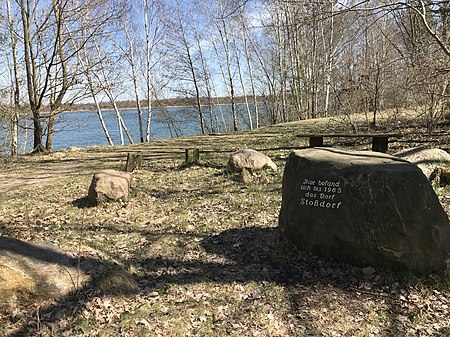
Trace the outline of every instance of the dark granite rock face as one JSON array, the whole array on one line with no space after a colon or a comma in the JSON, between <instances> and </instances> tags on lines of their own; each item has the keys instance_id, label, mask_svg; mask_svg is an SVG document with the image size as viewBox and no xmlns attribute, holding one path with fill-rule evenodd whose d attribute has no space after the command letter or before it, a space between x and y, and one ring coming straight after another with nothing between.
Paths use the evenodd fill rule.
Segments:
<instances>
[{"instance_id":1,"label":"dark granite rock face","mask_svg":"<svg viewBox=\"0 0 450 337\"><path fill-rule=\"evenodd\" d=\"M418 167L403 160L384 154L369 152L350 152L321 148L312 148L291 153L284 170L282 201L279 222L282 235L297 244L303 250L360 266L401 266L418 273L426 273L445 270L450 256L450 225L449 220L430 184Z\"/></svg>"}]
</instances>

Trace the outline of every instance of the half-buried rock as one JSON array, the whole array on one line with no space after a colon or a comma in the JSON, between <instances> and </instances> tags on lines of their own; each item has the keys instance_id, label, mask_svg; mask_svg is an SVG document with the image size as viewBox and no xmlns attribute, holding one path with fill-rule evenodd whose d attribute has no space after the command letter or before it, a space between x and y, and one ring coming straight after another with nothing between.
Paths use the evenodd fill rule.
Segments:
<instances>
[{"instance_id":1,"label":"half-buried rock","mask_svg":"<svg viewBox=\"0 0 450 337\"><path fill-rule=\"evenodd\" d=\"M33 302L55 298L60 298L81 287L90 278L84 264L80 267L76 258L58 249L54 246L50 244L40 244L27 242L12 238L6 237L0 237L0 313L10 312L19 305L27 305Z\"/></svg>"},{"instance_id":2,"label":"half-buried rock","mask_svg":"<svg viewBox=\"0 0 450 337\"><path fill-rule=\"evenodd\" d=\"M445 151L441 149L434 148L418 147L415 148L407 149L397 153L393 155L400 158L401 158L410 162L417 165L429 179L431 178L436 169L442 166L450 165L450 154Z\"/></svg>"},{"instance_id":3,"label":"half-buried rock","mask_svg":"<svg viewBox=\"0 0 450 337\"><path fill-rule=\"evenodd\" d=\"M95 205L111 201L128 201L128 194L132 178L131 174L114 170L105 170L94 174L88 193L88 200Z\"/></svg>"},{"instance_id":4,"label":"half-buried rock","mask_svg":"<svg viewBox=\"0 0 450 337\"><path fill-rule=\"evenodd\" d=\"M244 168L250 171L257 170L267 167L271 168L273 171L277 171L277 168L273 161L266 155L252 149L243 149L233 153L230 157L228 163L228 168L233 172L241 172Z\"/></svg>"},{"instance_id":5,"label":"half-buried rock","mask_svg":"<svg viewBox=\"0 0 450 337\"><path fill-rule=\"evenodd\" d=\"M398 158L384 154L369 152L350 152L321 148L314 148L292 152L289 157L284 171L281 208L279 220L279 224L282 235L291 240L302 250L359 266L392 267L402 267L421 274L445 271L450 254L450 225L449 220L428 180L417 166Z\"/></svg>"}]
</instances>

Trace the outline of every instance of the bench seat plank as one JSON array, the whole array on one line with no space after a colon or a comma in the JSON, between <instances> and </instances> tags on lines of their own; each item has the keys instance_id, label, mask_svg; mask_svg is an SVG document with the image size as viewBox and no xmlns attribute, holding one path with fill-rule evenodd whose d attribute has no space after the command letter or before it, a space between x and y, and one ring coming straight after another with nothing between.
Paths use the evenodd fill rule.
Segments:
<instances>
[{"instance_id":1,"label":"bench seat plank","mask_svg":"<svg viewBox=\"0 0 450 337\"><path fill-rule=\"evenodd\" d=\"M360 133L361 134L355 133L346 134L332 133L331 134L325 133L322 134L318 133L312 133L310 134L300 134L296 136L299 137L304 137L308 138L313 137L336 137L351 138L355 138L386 137L401 137L402 135L403 134L395 133L387 133L383 134L379 133L380 134L374 133L368 133L364 134Z\"/></svg>"},{"instance_id":2,"label":"bench seat plank","mask_svg":"<svg viewBox=\"0 0 450 337\"><path fill-rule=\"evenodd\" d=\"M322 147L324 144L324 137L335 138L372 138L372 151L386 153L388 149L388 143L389 137L400 137L402 134L393 133L377 134L374 133L370 134L305 134L297 135L297 137L305 137L309 138L309 147Z\"/></svg>"}]
</instances>

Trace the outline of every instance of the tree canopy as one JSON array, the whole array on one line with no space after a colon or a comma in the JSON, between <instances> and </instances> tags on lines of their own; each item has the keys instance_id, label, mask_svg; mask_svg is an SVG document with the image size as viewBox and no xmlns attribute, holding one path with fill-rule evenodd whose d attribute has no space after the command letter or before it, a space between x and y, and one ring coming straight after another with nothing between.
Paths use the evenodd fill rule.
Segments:
<instances>
[{"instance_id":1,"label":"tree canopy","mask_svg":"<svg viewBox=\"0 0 450 337\"><path fill-rule=\"evenodd\" d=\"M150 126L154 101L177 97L191 99L196 109L201 132L238 130L237 113L244 115L250 128L265 124L284 122L300 119L365 112L375 126L379 110L412 107L420 110L431 128L438 121L448 115L450 58L450 4L446 1L397 1L375 0L354 1L276 0L223 0L193 1L177 0L87 1L51 0L6 0L1 6L1 63L4 70L0 75L0 102L3 113L11 122L7 129L11 139L11 154L17 153L17 128L20 124L19 112L29 112L33 115L34 150L51 150L55 115L79 103L93 104L102 122L102 106L107 102L114 109L120 128L122 144L124 139L123 132L133 141L120 115L119 102L128 101L137 111L140 135L134 136L141 141L151 141ZM232 124L220 120L212 108L218 102L216 97L227 97L232 111ZM244 111L238 111L235 106L238 101L245 103ZM265 107L264 113L257 109L263 102ZM102 123L104 133L108 139L108 131ZM50 113L42 117L43 110Z\"/></svg>"}]
</instances>

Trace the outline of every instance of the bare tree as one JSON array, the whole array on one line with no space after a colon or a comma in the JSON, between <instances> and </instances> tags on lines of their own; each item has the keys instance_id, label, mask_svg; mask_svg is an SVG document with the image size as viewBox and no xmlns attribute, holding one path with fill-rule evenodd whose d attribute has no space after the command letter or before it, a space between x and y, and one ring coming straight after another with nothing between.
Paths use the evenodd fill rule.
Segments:
<instances>
[{"instance_id":1,"label":"bare tree","mask_svg":"<svg viewBox=\"0 0 450 337\"><path fill-rule=\"evenodd\" d=\"M426 0L408 1L367 0L347 3L336 12L339 16L351 12L362 16L372 18L371 26L376 26L378 30L376 34L381 34L386 56L388 47L396 52L396 56L384 57L379 53L369 62L373 69L371 78L365 80L372 88L371 100L375 119L376 111L383 107L382 102L390 104L398 99L400 89L404 92L403 101L411 106L424 110L424 114L430 128L445 115L446 108L449 104L448 74L450 70L450 5L448 1L432 1ZM387 96L385 92L392 92L393 84L386 81L388 72L384 68L392 70L394 63L396 69L402 69L402 74L396 76L396 95ZM379 19L383 17L384 27L378 24ZM379 51L381 47L377 46L373 49Z\"/></svg>"},{"instance_id":2,"label":"bare tree","mask_svg":"<svg viewBox=\"0 0 450 337\"><path fill-rule=\"evenodd\" d=\"M237 115L235 99L235 92L234 77L232 67L231 45L230 38L227 26L227 20L225 20L230 18L227 17L226 8L223 0L216 0L217 11L215 23L217 30L219 33L226 60L226 76L225 76L227 88L231 102L230 101L231 107L232 119L233 127L233 131L238 131L237 120ZM217 46L215 46L216 52L218 51Z\"/></svg>"},{"instance_id":3,"label":"bare tree","mask_svg":"<svg viewBox=\"0 0 450 337\"><path fill-rule=\"evenodd\" d=\"M89 20L89 16L82 19L80 30L81 39L70 38L70 41L73 46L74 50L78 50L80 51L76 54L78 62L80 66L80 76L82 76L87 85L87 92L94 102L98 118L106 139L109 145L114 145L113 141L107 128L105 121L104 121L102 109L98 97L99 93L102 92L102 85L98 84L97 81L98 77L93 75L98 72L98 68L104 60L101 58L96 47L96 39L94 38L88 40L87 37L91 34L89 25L84 22L84 20ZM83 45L79 45L80 42Z\"/></svg>"},{"instance_id":4,"label":"bare tree","mask_svg":"<svg viewBox=\"0 0 450 337\"><path fill-rule=\"evenodd\" d=\"M32 7L33 3L29 0L19 0L18 4L20 5L23 33L24 61L25 63L27 86L30 108L33 115L34 137L34 149L37 151L43 151L44 149L42 142L42 127L40 119L43 98L47 88L50 75L48 71L44 76L44 80L41 86L38 80L38 61L35 54L33 35L31 31L34 23L36 9ZM50 47L51 62L53 62L56 46L57 41L53 41L54 45ZM44 16L46 19L50 15L47 11ZM51 68L52 64L49 64L46 69Z\"/></svg>"},{"instance_id":5,"label":"bare tree","mask_svg":"<svg viewBox=\"0 0 450 337\"><path fill-rule=\"evenodd\" d=\"M254 73L253 68L253 61L251 55L249 46L249 42L250 36L248 26L245 19L244 12L244 7L242 7L240 13L240 17L241 25L243 32L242 39L245 57L247 64L249 79L250 82L253 101L253 105L255 110L255 127L258 128L259 126L259 109L256 89Z\"/></svg>"},{"instance_id":6,"label":"bare tree","mask_svg":"<svg viewBox=\"0 0 450 337\"><path fill-rule=\"evenodd\" d=\"M205 87L207 101L208 103L208 108L210 127L211 132L215 132L219 124L217 116L213 107L213 100L212 96L213 94L213 90L211 80L211 76L201 42L200 35L198 29L194 28L195 30L195 39L198 50L201 67L201 73Z\"/></svg>"},{"instance_id":7,"label":"bare tree","mask_svg":"<svg viewBox=\"0 0 450 337\"><path fill-rule=\"evenodd\" d=\"M243 70L241 66L240 55L239 49L237 45L236 39L237 38L233 37L233 44L232 44L234 51L239 78L240 84L241 82L242 92L244 99L247 112L247 116L249 124L249 128L253 130L253 121L251 113L248 99L246 86L243 73Z\"/></svg>"},{"instance_id":8,"label":"bare tree","mask_svg":"<svg viewBox=\"0 0 450 337\"><path fill-rule=\"evenodd\" d=\"M112 20L116 14L104 5L103 0L95 0L88 3L65 0L47 2L43 3L30 0L17 0L21 16L22 27L23 59L25 66L28 97L30 108L33 116L34 136L34 151L44 151L42 119L41 114L43 107L47 104L50 108L49 131L47 135L46 147L50 151L52 142L54 121L55 114L63 110L65 106L72 104L77 94L72 95L66 102L65 100L67 93L78 85L77 76L79 72L76 63L78 61L77 54L92 37L100 33L105 24ZM80 23L89 25L89 34L81 35ZM76 45L71 43L70 39L77 39Z\"/></svg>"},{"instance_id":9,"label":"bare tree","mask_svg":"<svg viewBox=\"0 0 450 337\"><path fill-rule=\"evenodd\" d=\"M132 16L124 16L121 23L123 31L125 34L126 39L125 40L126 46L127 47L123 48L121 43L117 41L116 45L122 50L124 56L129 64L131 71L131 77L133 85L134 97L135 98L138 121L140 142L144 142L143 116L143 112L138 82L139 81L138 74L139 72L137 60L135 55L136 53L136 43L139 43L133 31L130 31L127 20L132 20Z\"/></svg>"},{"instance_id":10,"label":"bare tree","mask_svg":"<svg viewBox=\"0 0 450 337\"><path fill-rule=\"evenodd\" d=\"M11 143L10 152L12 156L18 155L18 145L19 123L20 97L19 71L18 67L19 67L17 55L17 35L14 25L14 19L11 10L10 0L6 0L6 4L8 20L8 31L11 45L11 49L12 65L11 77L13 84L13 110L11 120Z\"/></svg>"},{"instance_id":11,"label":"bare tree","mask_svg":"<svg viewBox=\"0 0 450 337\"><path fill-rule=\"evenodd\" d=\"M117 71L118 65L120 68L120 59L113 60L109 54L107 58L103 55L98 41L94 41L94 44L96 52L101 61L98 62L98 66L93 73L97 79L101 87L103 92L105 93L113 107L114 112L117 120L120 139L121 145L124 145L124 140L123 131L124 131L131 145L134 143L132 136L127 127L118 108L116 95L113 89L120 89L120 87L111 84L111 78L119 78L123 76L119 69L118 73ZM123 57L119 54L119 58Z\"/></svg>"},{"instance_id":12,"label":"bare tree","mask_svg":"<svg viewBox=\"0 0 450 337\"><path fill-rule=\"evenodd\" d=\"M99 102L97 98L97 94L102 89L97 89L93 78L92 72L95 71L94 67L95 67L94 63L91 59L89 53L87 52L87 48L84 48L77 56L82 67L82 72L86 79L88 86L89 92L95 104L98 117L103 131L107 141L108 141L109 145L114 145L114 144L108 130L104 120L102 110Z\"/></svg>"},{"instance_id":13,"label":"bare tree","mask_svg":"<svg viewBox=\"0 0 450 337\"><path fill-rule=\"evenodd\" d=\"M159 21L159 13L161 10L162 5L159 0L141 0L143 5L142 9L144 26L145 38L144 47L145 45L145 76L146 98L147 106L146 104L147 114L146 137L146 142L150 141L151 124L152 114L152 100L155 90L153 80L152 70L157 60L153 60L156 47L163 37L164 29L163 25Z\"/></svg>"},{"instance_id":14,"label":"bare tree","mask_svg":"<svg viewBox=\"0 0 450 337\"><path fill-rule=\"evenodd\" d=\"M192 23L193 13L185 9L186 13L186 16L183 15L180 3L181 2L177 1L175 11L174 20L171 25L173 28L173 34L171 46L172 50L174 68L176 72L174 76L181 84L188 84L192 85L194 91L192 95L194 96L201 134L204 134L206 129L205 126L205 122L201 100L200 76L201 62L195 41L195 29L188 23ZM183 88L181 91L189 93L190 92L189 88Z\"/></svg>"}]
</instances>

